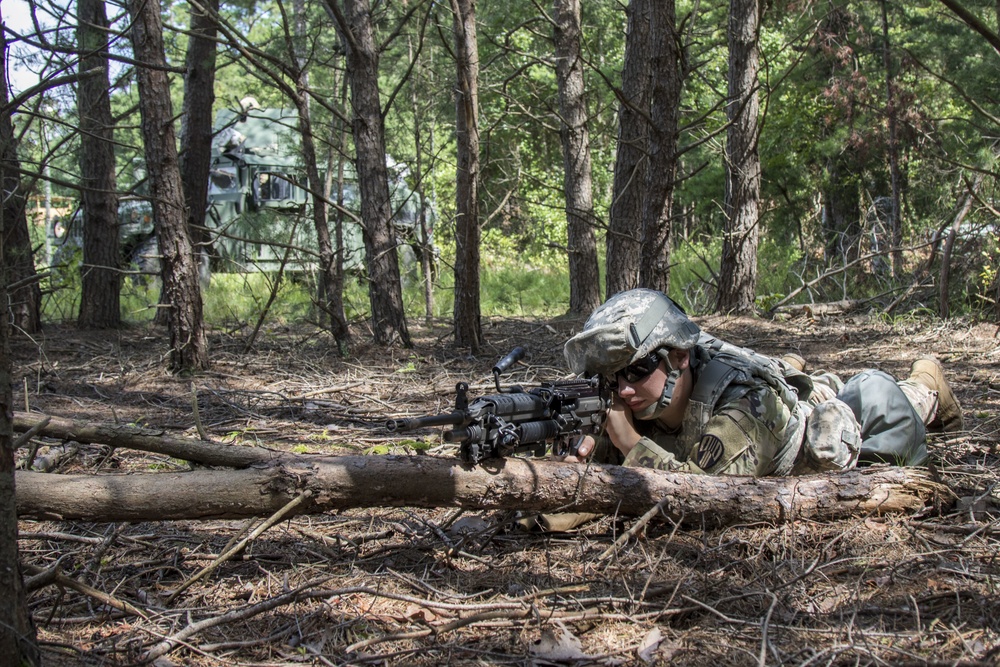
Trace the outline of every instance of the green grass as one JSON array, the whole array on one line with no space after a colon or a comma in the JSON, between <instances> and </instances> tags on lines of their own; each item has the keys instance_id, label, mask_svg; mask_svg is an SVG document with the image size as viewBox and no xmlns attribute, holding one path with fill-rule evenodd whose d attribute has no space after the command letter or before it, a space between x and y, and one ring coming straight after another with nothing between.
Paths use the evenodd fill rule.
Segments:
<instances>
[{"instance_id":1,"label":"green grass","mask_svg":"<svg viewBox=\"0 0 1000 667\"><path fill-rule=\"evenodd\" d=\"M289 273L283 277L275 299L270 301L275 275L263 273L216 273L202 293L205 321L210 326L230 329L256 325L266 308L268 324L290 324L319 321L315 300L317 286L315 273ZM566 314L569 304L569 276L564 261L534 261L521 255L510 257L496 254L482 258L480 311L484 317L554 317ZM671 296L694 316L711 312L715 299L714 287L709 285L718 269L722 241L717 237L701 237L685 241L671 253ZM819 268L803 268L803 259L797 247L763 238L759 249L758 304L764 310L801 285L801 273L810 278ZM43 320L47 322L75 322L80 302L79 259L74 264L43 280ZM983 259L965 273L978 272L971 281L963 281L958 273L953 279L953 310L991 309L998 272L993 253L995 245L983 248ZM159 280L129 276L123 283L121 298L123 320L128 324L152 321L159 301ZM849 290L856 299L884 291L885 285L870 283L871 277L862 270L838 277L845 285L823 283L795 300L840 298L839 290ZM441 261L433 289L433 319L450 321L454 306L454 278L452 266L446 258ZM418 269L403 273L403 299L406 316L410 322L424 321L426 307L422 277ZM368 288L361 277L354 275L346 280L343 296L347 320L357 321L370 316Z\"/></svg>"}]
</instances>

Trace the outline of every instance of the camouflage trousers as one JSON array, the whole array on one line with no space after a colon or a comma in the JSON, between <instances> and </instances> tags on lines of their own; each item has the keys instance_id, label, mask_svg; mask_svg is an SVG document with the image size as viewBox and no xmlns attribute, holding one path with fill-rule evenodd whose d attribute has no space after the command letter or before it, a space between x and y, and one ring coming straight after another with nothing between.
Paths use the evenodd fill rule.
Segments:
<instances>
[{"instance_id":1,"label":"camouflage trousers","mask_svg":"<svg viewBox=\"0 0 1000 667\"><path fill-rule=\"evenodd\" d=\"M902 380L895 383L904 394L917 414L925 425L929 424L935 418L938 407L938 392L928 389L925 385L909 380ZM811 376L814 383L814 390L809 399L809 403L814 406L826 401L836 398L837 394L843 389L844 384L839 377L832 373L821 371Z\"/></svg>"},{"instance_id":2,"label":"camouflage trousers","mask_svg":"<svg viewBox=\"0 0 1000 667\"><path fill-rule=\"evenodd\" d=\"M869 462L883 460L890 461L891 457L865 456L863 444L864 439L872 440L871 428L862 427L854 407L843 400L844 383L833 373L820 372L813 375L814 389L806 405L807 423L805 438L791 474L808 474L852 469L861 460ZM937 393L916 382L905 380L894 382L918 419L925 425L930 423L936 415L938 402ZM888 420L907 421L906 410L897 403L892 407L888 398L879 396L874 399L880 406L874 411L895 415ZM924 429L910 429L911 435L899 436L905 441L923 438ZM921 445L915 442L905 442L894 447L918 450ZM891 462L915 464L920 455L911 455L909 460L896 460ZM887 375L877 373L876 382L881 382L884 391ZM864 381L874 373L867 371L859 376ZM868 443L877 449L881 445Z\"/></svg>"}]
</instances>

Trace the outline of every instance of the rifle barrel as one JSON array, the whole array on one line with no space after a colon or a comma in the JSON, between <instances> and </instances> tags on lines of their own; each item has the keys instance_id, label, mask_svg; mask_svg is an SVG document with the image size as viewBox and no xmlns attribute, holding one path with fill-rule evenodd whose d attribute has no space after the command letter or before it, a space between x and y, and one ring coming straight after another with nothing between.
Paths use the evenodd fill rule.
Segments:
<instances>
[{"instance_id":1,"label":"rifle barrel","mask_svg":"<svg viewBox=\"0 0 1000 667\"><path fill-rule=\"evenodd\" d=\"M465 413L461 411L453 411L453 412L414 418L391 419L386 422L386 429L390 432L415 430L419 428L448 425L453 426L462 424L466 419Z\"/></svg>"}]
</instances>

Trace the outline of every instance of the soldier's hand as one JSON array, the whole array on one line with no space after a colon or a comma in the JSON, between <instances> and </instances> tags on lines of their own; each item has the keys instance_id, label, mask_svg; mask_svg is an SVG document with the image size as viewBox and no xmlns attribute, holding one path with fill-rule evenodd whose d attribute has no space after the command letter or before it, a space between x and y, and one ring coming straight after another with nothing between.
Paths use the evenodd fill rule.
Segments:
<instances>
[{"instance_id":1,"label":"soldier's hand","mask_svg":"<svg viewBox=\"0 0 1000 667\"><path fill-rule=\"evenodd\" d=\"M554 460L565 462L585 462L593 451L596 442L592 436L581 436L575 444L575 454L568 454L561 456L553 456Z\"/></svg>"},{"instance_id":2,"label":"soldier's hand","mask_svg":"<svg viewBox=\"0 0 1000 667\"><path fill-rule=\"evenodd\" d=\"M613 443L624 455L628 454L641 438L635 427L633 415L621 398L616 395L613 400L612 408L609 412L607 426L607 432Z\"/></svg>"}]
</instances>

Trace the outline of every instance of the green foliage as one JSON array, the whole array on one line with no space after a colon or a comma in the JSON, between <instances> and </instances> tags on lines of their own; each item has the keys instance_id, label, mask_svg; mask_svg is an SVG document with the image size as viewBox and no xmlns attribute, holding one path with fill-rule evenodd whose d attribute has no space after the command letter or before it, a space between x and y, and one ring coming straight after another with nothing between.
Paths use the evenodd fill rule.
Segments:
<instances>
[{"instance_id":1,"label":"green foliage","mask_svg":"<svg viewBox=\"0 0 1000 667\"><path fill-rule=\"evenodd\" d=\"M568 270L563 261L540 267L527 262L522 264L506 255L484 260L481 276L481 313L485 316L557 316L565 313L569 305L569 291ZM440 271L433 288L434 307L433 318L449 318L453 315L454 295L454 274L450 271ZM404 284L404 306L408 317L414 320L421 320L425 314L423 284L417 281Z\"/></svg>"},{"instance_id":2,"label":"green foliage","mask_svg":"<svg viewBox=\"0 0 1000 667\"><path fill-rule=\"evenodd\" d=\"M829 217L823 207L835 189L857 202L862 225L871 202L890 193L886 79L879 3L836 0L826 3L772 3L763 8L761 31L761 135L763 232L759 252L758 306L764 310L844 257L823 257ZM543 316L565 313L569 292L559 123L550 26L531 3L481 3L478 9L482 159L482 314ZM937 2L889 3L890 66L902 160L904 243L919 243L950 222L974 173L996 174L996 52ZM433 4L409 14L412 3L376 3L375 16L388 155L409 168L407 182L423 192L440 219L435 236L442 257L434 288L434 318L450 318L453 304L454 128L454 69L451 15L446 4ZM721 250L725 189L726 5L683 1L676 7L688 74L681 97L681 159L675 196L671 283L673 296L695 314L712 311ZM318 154L352 153L349 129L336 115L345 113L344 54L322 3L306 3L299 33L292 6L269 0L225 2L222 17L248 51L220 42L216 109L233 108L247 95L269 108L293 105L280 83L290 84L291 43L307 63ZM627 3L582 3L582 32L598 237L611 202ZM266 306L270 322L317 321L315 276L305 273L285 276L274 304L268 305L274 274L215 274L204 292L206 320L220 326L253 325ZM67 89L48 97L45 124L28 112L17 117L23 169L39 171L48 164L56 195L79 196L61 184L79 181L73 92ZM954 262L952 309L985 310L994 307L998 272L996 234L959 247ZM112 95L120 190L133 191L143 175L134 168L142 153L134 71L121 68ZM890 281L865 264L817 285L800 300L876 296L910 283L909 274ZM74 321L79 305L79 257L43 281L45 320ZM151 320L160 297L156 280L125 279L121 304L126 321ZM181 66L186 45L187 3L164 4L169 63ZM343 296L349 320L369 315L367 288L362 279L349 279ZM424 316L424 296L419 271L404 274L404 308L411 319ZM991 20L995 6L980 0L966 5ZM172 97L178 113L184 78L174 75ZM982 184L981 202L997 201L990 177ZM910 271L926 257L922 250L906 255ZM980 227L993 219L989 211L969 214ZM112 46L127 53L127 39Z\"/></svg>"},{"instance_id":3,"label":"green foliage","mask_svg":"<svg viewBox=\"0 0 1000 667\"><path fill-rule=\"evenodd\" d=\"M488 271L483 274L482 285L483 298L482 311L485 315L555 316L565 312L569 303L568 281L566 272L545 267L511 266Z\"/></svg>"},{"instance_id":4,"label":"green foliage","mask_svg":"<svg viewBox=\"0 0 1000 667\"><path fill-rule=\"evenodd\" d=\"M711 311L715 300L715 292L713 271L709 268L717 265L721 257L722 243L721 237L704 236L692 237L671 252L671 265L670 296L690 314L699 314Z\"/></svg>"},{"instance_id":5,"label":"green foliage","mask_svg":"<svg viewBox=\"0 0 1000 667\"><path fill-rule=\"evenodd\" d=\"M203 290L204 311L206 320L220 325L249 324L253 325L262 312L270 297L276 275L267 273L229 274L218 273L212 276L210 287ZM286 276L279 286L278 296L268 310L268 322L281 324L306 320L312 311L312 297L303 284Z\"/></svg>"},{"instance_id":6,"label":"green foliage","mask_svg":"<svg viewBox=\"0 0 1000 667\"><path fill-rule=\"evenodd\" d=\"M799 248L796 244L790 244L781 239L774 238L766 234L761 240L758 252L758 295L777 295L782 297L798 286L799 282L797 276L800 271L803 255Z\"/></svg>"},{"instance_id":7,"label":"green foliage","mask_svg":"<svg viewBox=\"0 0 1000 667\"><path fill-rule=\"evenodd\" d=\"M62 253L53 258L53 265L48 276L42 279L41 286L43 296L42 305L42 317L43 321L65 322L75 320L79 311L81 287L80 280L80 265L82 261L82 252L78 247L70 251Z\"/></svg>"}]
</instances>

